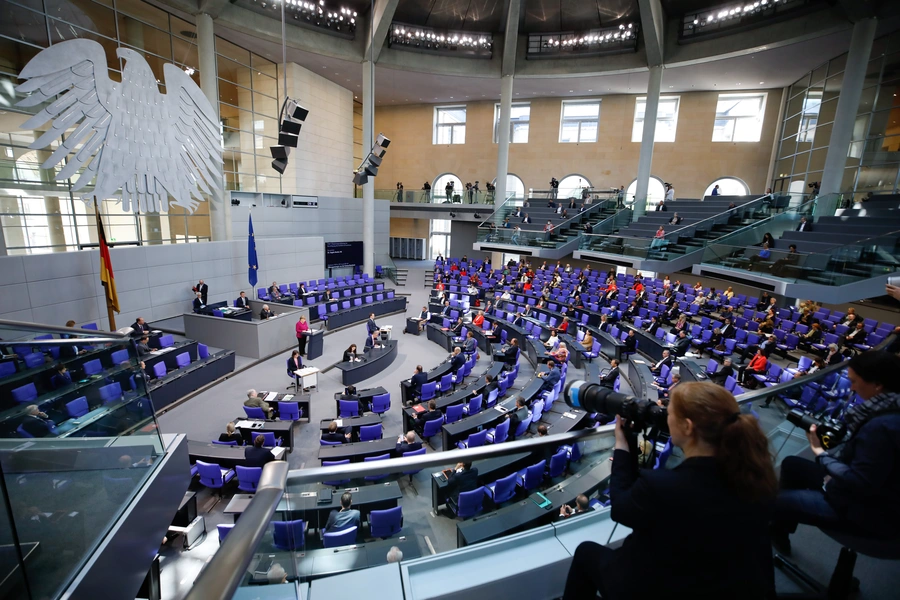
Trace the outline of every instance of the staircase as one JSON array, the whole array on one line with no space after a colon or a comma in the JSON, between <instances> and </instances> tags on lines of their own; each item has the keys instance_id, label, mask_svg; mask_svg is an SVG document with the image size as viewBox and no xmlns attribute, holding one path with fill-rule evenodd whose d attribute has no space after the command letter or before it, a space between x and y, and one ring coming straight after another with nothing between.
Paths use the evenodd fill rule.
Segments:
<instances>
[{"instance_id":1,"label":"staircase","mask_svg":"<svg viewBox=\"0 0 900 600\"><path fill-rule=\"evenodd\" d=\"M409 272L409 270L405 268L397 268L395 272L395 283L399 286L406 286L406 283Z\"/></svg>"},{"instance_id":2,"label":"staircase","mask_svg":"<svg viewBox=\"0 0 900 600\"><path fill-rule=\"evenodd\" d=\"M424 280L424 287L430 289L434 281L434 274L435 272L433 267L425 271Z\"/></svg>"}]
</instances>

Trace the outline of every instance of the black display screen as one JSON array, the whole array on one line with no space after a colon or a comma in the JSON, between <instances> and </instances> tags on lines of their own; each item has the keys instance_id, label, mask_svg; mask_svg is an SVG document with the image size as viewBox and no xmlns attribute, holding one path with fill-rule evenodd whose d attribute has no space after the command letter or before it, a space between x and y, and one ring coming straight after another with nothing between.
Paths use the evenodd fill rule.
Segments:
<instances>
[{"instance_id":1,"label":"black display screen","mask_svg":"<svg viewBox=\"0 0 900 600\"><path fill-rule=\"evenodd\" d=\"M325 242L325 268L333 268L357 266L363 264L363 242L359 241L354 241L350 242Z\"/></svg>"}]
</instances>

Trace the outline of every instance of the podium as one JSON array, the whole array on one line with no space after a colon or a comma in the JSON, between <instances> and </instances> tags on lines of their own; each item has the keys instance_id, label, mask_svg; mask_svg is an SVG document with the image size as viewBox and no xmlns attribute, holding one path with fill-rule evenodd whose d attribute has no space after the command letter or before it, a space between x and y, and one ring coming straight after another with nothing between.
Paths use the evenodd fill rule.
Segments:
<instances>
[{"instance_id":1,"label":"podium","mask_svg":"<svg viewBox=\"0 0 900 600\"><path fill-rule=\"evenodd\" d=\"M310 328L307 333L307 353L306 360L313 360L322 356L323 352L324 329L314 329Z\"/></svg>"}]
</instances>

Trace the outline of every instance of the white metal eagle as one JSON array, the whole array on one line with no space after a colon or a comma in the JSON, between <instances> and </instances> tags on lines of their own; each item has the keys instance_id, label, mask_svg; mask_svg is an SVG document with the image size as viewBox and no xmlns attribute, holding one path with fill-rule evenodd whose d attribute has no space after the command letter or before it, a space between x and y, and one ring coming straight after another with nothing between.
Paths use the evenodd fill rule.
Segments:
<instances>
[{"instance_id":1,"label":"white metal eagle","mask_svg":"<svg viewBox=\"0 0 900 600\"><path fill-rule=\"evenodd\" d=\"M165 64L163 69L167 94L160 93L157 80L147 62L138 52L125 48L118 48L116 54L126 61L120 84L109 79L104 48L96 41L79 39L62 42L42 50L25 66L19 77L28 81L18 86L17 91L31 94L17 104L23 107L35 106L57 98L23 124L22 129L35 129L52 120L51 126L29 148L40 150L65 133L65 139L40 168L51 169L66 159L66 165L54 176L58 182L74 176L73 191L85 190L94 180L93 188L83 193L82 198L90 204L94 196L103 199L121 196L123 211L161 212L167 208L167 193L175 199L171 202L192 212L203 199L202 192L218 199L221 189L222 154L218 125L213 108L192 79L174 64Z\"/></svg>"}]
</instances>

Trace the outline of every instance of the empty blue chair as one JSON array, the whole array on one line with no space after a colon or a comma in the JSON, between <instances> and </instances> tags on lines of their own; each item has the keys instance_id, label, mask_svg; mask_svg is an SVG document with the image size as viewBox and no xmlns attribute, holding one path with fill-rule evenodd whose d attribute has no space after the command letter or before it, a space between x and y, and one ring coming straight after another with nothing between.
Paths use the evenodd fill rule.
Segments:
<instances>
[{"instance_id":1,"label":"empty blue chair","mask_svg":"<svg viewBox=\"0 0 900 600\"><path fill-rule=\"evenodd\" d=\"M370 462L384 460L388 460L391 454L387 453L381 455L369 457L364 457L364 462ZM381 475L373 475L365 476L365 481L377 481L386 478L389 474L383 474Z\"/></svg>"},{"instance_id":2,"label":"empty blue chair","mask_svg":"<svg viewBox=\"0 0 900 600\"><path fill-rule=\"evenodd\" d=\"M248 418L255 419L265 419L268 417L261 407L251 407L243 406L244 410Z\"/></svg>"},{"instance_id":3,"label":"empty blue chair","mask_svg":"<svg viewBox=\"0 0 900 600\"><path fill-rule=\"evenodd\" d=\"M98 331L98 327L96 323L89 323L82 326L81 327L82 329Z\"/></svg>"},{"instance_id":4,"label":"empty blue chair","mask_svg":"<svg viewBox=\"0 0 900 600\"><path fill-rule=\"evenodd\" d=\"M224 314L222 310L217 309L213 309L212 314L212 316L222 318L224 318Z\"/></svg>"},{"instance_id":5,"label":"empty blue chair","mask_svg":"<svg viewBox=\"0 0 900 600\"><path fill-rule=\"evenodd\" d=\"M219 465L214 463L207 463L199 460L195 463L198 468L198 472L200 479L200 483L206 487L221 492L222 488L236 476L234 470L223 468Z\"/></svg>"},{"instance_id":6,"label":"empty blue chair","mask_svg":"<svg viewBox=\"0 0 900 600\"><path fill-rule=\"evenodd\" d=\"M568 455L565 448L560 448L551 458L547 473L550 478L556 478L561 476L565 473L568 461Z\"/></svg>"},{"instance_id":7,"label":"empty blue chair","mask_svg":"<svg viewBox=\"0 0 900 600\"><path fill-rule=\"evenodd\" d=\"M273 529L273 545L277 548L284 550L294 550L303 549L305 545L306 524L303 519L288 521L272 521Z\"/></svg>"},{"instance_id":8,"label":"empty blue chair","mask_svg":"<svg viewBox=\"0 0 900 600\"><path fill-rule=\"evenodd\" d=\"M341 443L343 442L333 441L320 440L322 439L319 440L320 446L335 446L343 444Z\"/></svg>"},{"instance_id":9,"label":"empty blue chair","mask_svg":"<svg viewBox=\"0 0 900 600\"><path fill-rule=\"evenodd\" d=\"M511 499L515 496L516 488L517 473L513 473L509 475L485 486L487 495L498 505Z\"/></svg>"},{"instance_id":10,"label":"empty blue chair","mask_svg":"<svg viewBox=\"0 0 900 600\"><path fill-rule=\"evenodd\" d=\"M402 507L396 507L384 510L372 510L369 515L370 534L374 537L383 539L388 538L400 532L402 528L403 519L402 514Z\"/></svg>"},{"instance_id":11,"label":"empty blue chair","mask_svg":"<svg viewBox=\"0 0 900 600\"><path fill-rule=\"evenodd\" d=\"M237 441L224 441L212 440L211 443L216 445L231 446L238 446Z\"/></svg>"},{"instance_id":12,"label":"empty blue chair","mask_svg":"<svg viewBox=\"0 0 900 600\"><path fill-rule=\"evenodd\" d=\"M118 365L124 362L129 361L129 355L127 349L122 349L112 353L110 356L111 361L113 365Z\"/></svg>"},{"instance_id":13,"label":"empty blue chair","mask_svg":"<svg viewBox=\"0 0 900 600\"><path fill-rule=\"evenodd\" d=\"M201 360L208 358L209 354L209 350L207 345L198 343L198 358Z\"/></svg>"},{"instance_id":14,"label":"empty blue chair","mask_svg":"<svg viewBox=\"0 0 900 600\"><path fill-rule=\"evenodd\" d=\"M423 431L422 438L426 440L431 438L440 433L443 425L443 419L433 419L426 422Z\"/></svg>"},{"instance_id":15,"label":"empty blue chair","mask_svg":"<svg viewBox=\"0 0 900 600\"><path fill-rule=\"evenodd\" d=\"M344 460L330 461L322 461L322 466L324 467L337 465L350 464L350 459L345 459ZM349 478L341 480L337 480L323 481L323 485L337 486L344 485L350 482ZM327 442L322 442L320 439L320 444L333 445L339 445L340 442L333 443Z\"/></svg>"},{"instance_id":16,"label":"empty blue chair","mask_svg":"<svg viewBox=\"0 0 900 600\"><path fill-rule=\"evenodd\" d=\"M483 430L472 434L464 441L457 443L457 447L460 449L472 448L484 445L488 431L489 430Z\"/></svg>"},{"instance_id":17,"label":"empty blue chair","mask_svg":"<svg viewBox=\"0 0 900 600\"><path fill-rule=\"evenodd\" d=\"M377 414L382 415L390 409L390 393L387 393L374 396L371 403L369 403L369 410Z\"/></svg>"},{"instance_id":18,"label":"empty blue chair","mask_svg":"<svg viewBox=\"0 0 900 600\"><path fill-rule=\"evenodd\" d=\"M0 363L0 378L6 377L12 375L16 373L16 366L14 361L8 361Z\"/></svg>"},{"instance_id":19,"label":"empty blue chair","mask_svg":"<svg viewBox=\"0 0 900 600\"><path fill-rule=\"evenodd\" d=\"M444 421L446 423L453 423L460 420L462 418L465 406L460 404L461 405L454 405L448 406L445 414Z\"/></svg>"},{"instance_id":20,"label":"empty blue chair","mask_svg":"<svg viewBox=\"0 0 900 600\"><path fill-rule=\"evenodd\" d=\"M483 501L485 493L483 486L474 490L460 493L457 502L451 497L448 501L448 506L456 517L464 519L475 516L483 510Z\"/></svg>"},{"instance_id":21,"label":"empty blue chair","mask_svg":"<svg viewBox=\"0 0 900 600\"><path fill-rule=\"evenodd\" d=\"M176 355L176 364L178 369L184 368L190 365L191 361L190 355L187 351Z\"/></svg>"},{"instance_id":22,"label":"empty blue chair","mask_svg":"<svg viewBox=\"0 0 900 600\"><path fill-rule=\"evenodd\" d=\"M426 450L424 447L414 451L405 452L401 455L404 457L423 455L426 454ZM411 471L407 471L401 472L405 475L408 475L410 483L412 482L412 476L418 473L421 469Z\"/></svg>"},{"instance_id":23,"label":"empty blue chair","mask_svg":"<svg viewBox=\"0 0 900 600\"><path fill-rule=\"evenodd\" d=\"M437 388L442 394L446 394L447 392L452 390L454 385L452 372L442 376L439 384Z\"/></svg>"},{"instance_id":24,"label":"empty blue chair","mask_svg":"<svg viewBox=\"0 0 900 600\"><path fill-rule=\"evenodd\" d=\"M34 368L39 367L44 365L46 361L45 356L39 352L28 354L23 358L26 368Z\"/></svg>"},{"instance_id":25,"label":"empty blue chair","mask_svg":"<svg viewBox=\"0 0 900 600\"><path fill-rule=\"evenodd\" d=\"M464 414L468 416L474 415L480 412L482 408L482 394L478 394L469 400L468 404L464 408Z\"/></svg>"},{"instance_id":26,"label":"empty blue chair","mask_svg":"<svg viewBox=\"0 0 900 600\"><path fill-rule=\"evenodd\" d=\"M331 548L350 545L354 544L356 540L358 530L357 526L352 526L339 531L324 532L322 536L323 542L325 548Z\"/></svg>"},{"instance_id":27,"label":"empty blue chair","mask_svg":"<svg viewBox=\"0 0 900 600\"><path fill-rule=\"evenodd\" d=\"M217 525L217 529L219 541L220 545L222 543L228 534L233 528L236 525L232 524L221 524Z\"/></svg>"},{"instance_id":28,"label":"empty blue chair","mask_svg":"<svg viewBox=\"0 0 900 600\"><path fill-rule=\"evenodd\" d=\"M279 418L282 420L286 420L295 421L300 419L302 415L302 411L297 402L278 402Z\"/></svg>"},{"instance_id":29,"label":"empty blue chair","mask_svg":"<svg viewBox=\"0 0 900 600\"><path fill-rule=\"evenodd\" d=\"M99 389L99 393L103 404L104 404L116 401L124 397L120 383L116 382L114 383L103 386Z\"/></svg>"},{"instance_id":30,"label":"empty blue chair","mask_svg":"<svg viewBox=\"0 0 900 600\"><path fill-rule=\"evenodd\" d=\"M517 478L517 485L527 491L537 488L542 482L546 464L546 460L542 460L537 463L519 472Z\"/></svg>"},{"instance_id":31,"label":"empty blue chair","mask_svg":"<svg viewBox=\"0 0 900 600\"><path fill-rule=\"evenodd\" d=\"M521 420L514 434L514 438L518 438L522 436L528 429L531 423L532 416L532 412L529 411L526 419Z\"/></svg>"},{"instance_id":32,"label":"empty blue chair","mask_svg":"<svg viewBox=\"0 0 900 600\"><path fill-rule=\"evenodd\" d=\"M508 437L510 423L510 419L505 419L496 426L496 428L489 429L485 440L489 443L500 443L505 442Z\"/></svg>"},{"instance_id":33,"label":"empty blue chair","mask_svg":"<svg viewBox=\"0 0 900 600\"><path fill-rule=\"evenodd\" d=\"M246 492L253 493L257 490L258 483L262 472L262 467L244 467L239 465L235 467L238 481L238 489Z\"/></svg>"},{"instance_id":34,"label":"empty blue chair","mask_svg":"<svg viewBox=\"0 0 900 600\"><path fill-rule=\"evenodd\" d=\"M359 416L359 403L355 400L339 400L339 414L340 418L356 417Z\"/></svg>"},{"instance_id":35,"label":"empty blue chair","mask_svg":"<svg viewBox=\"0 0 900 600\"><path fill-rule=\"evenodd\" d=\"M360 427L360 441L369 441L382 439L383 431L381 423Z\"/></svg>"},{"instance_id":36,"label":"empty blue chair","mask_svg":"<svg viewBox=\"0 0 900 600\"><path fill-rule=\"evenodd\" d=\"M282 438L276 438L273 432L259 432L264 438L263 447L269 447L269 448L281 446L282 442Z\"/></svg>"},{"instance_id":37,"label":"empty blue chair","mask_svg":"<svg viewBox=\"0 0 900 600\"><path fill-rule=\"evenodd\" d=\"M161 361L154 364L152 368L153 373L156 378L161 378L167 375L167 370L166 366L164 362Z\"/></svg>"},{"instance_id":38,"label":"empty blue chair","mask_svg":"<svg viewBox=\"0 0 900 600\"><path fill-rule=\"evenodd\" d=\"M164 348L169 347L174 345L174 338L172 335L160 336L159 342L160 348Z\"/></svg>"},{"instance_id":39,"label":"empty blue chair","mask_svg":"<svg viewBox=\"0 0 900 600\"><path fill-rule=\"evenodd\" d=\"M67 413L70 418L77 418L86 414L89 410L89 406L86 397L83 396L66 403L66 409Z\"/></svg>"},{"instance_id":40,"label":"empty blue chair","mask_svg":"<svg viewBox=\"0 0 900 600\"><path fill-rule=\"evenodd\" d=\"M436 382L428 382L422 385L422 390L420 400L424 402L430 400L434 398L437 387Z\"/></svg>"},{"instance_id":41,"label":"empty blue chair","mask_svg":"<svg viewBox=\"0 0 900 600\"><path fill-rule=\"evenodd\" d=\"M85 376L90 376L101 373L103 369L100 359L94 359L89 361L88 361L83 364L83 369Z\"/></svg>"},{"instance_id":42,"label":"empty blue chair","mask_svg":"<svg viewBox=\"0 0 900 600\"><path fill-rule=\"evenodd\" d=\"M34 383L30 383L23 386L13 389L11 393L13 400L18 403L29 403L36 399L38 395L36 387Z\"/></svg>"}]
</instances>

